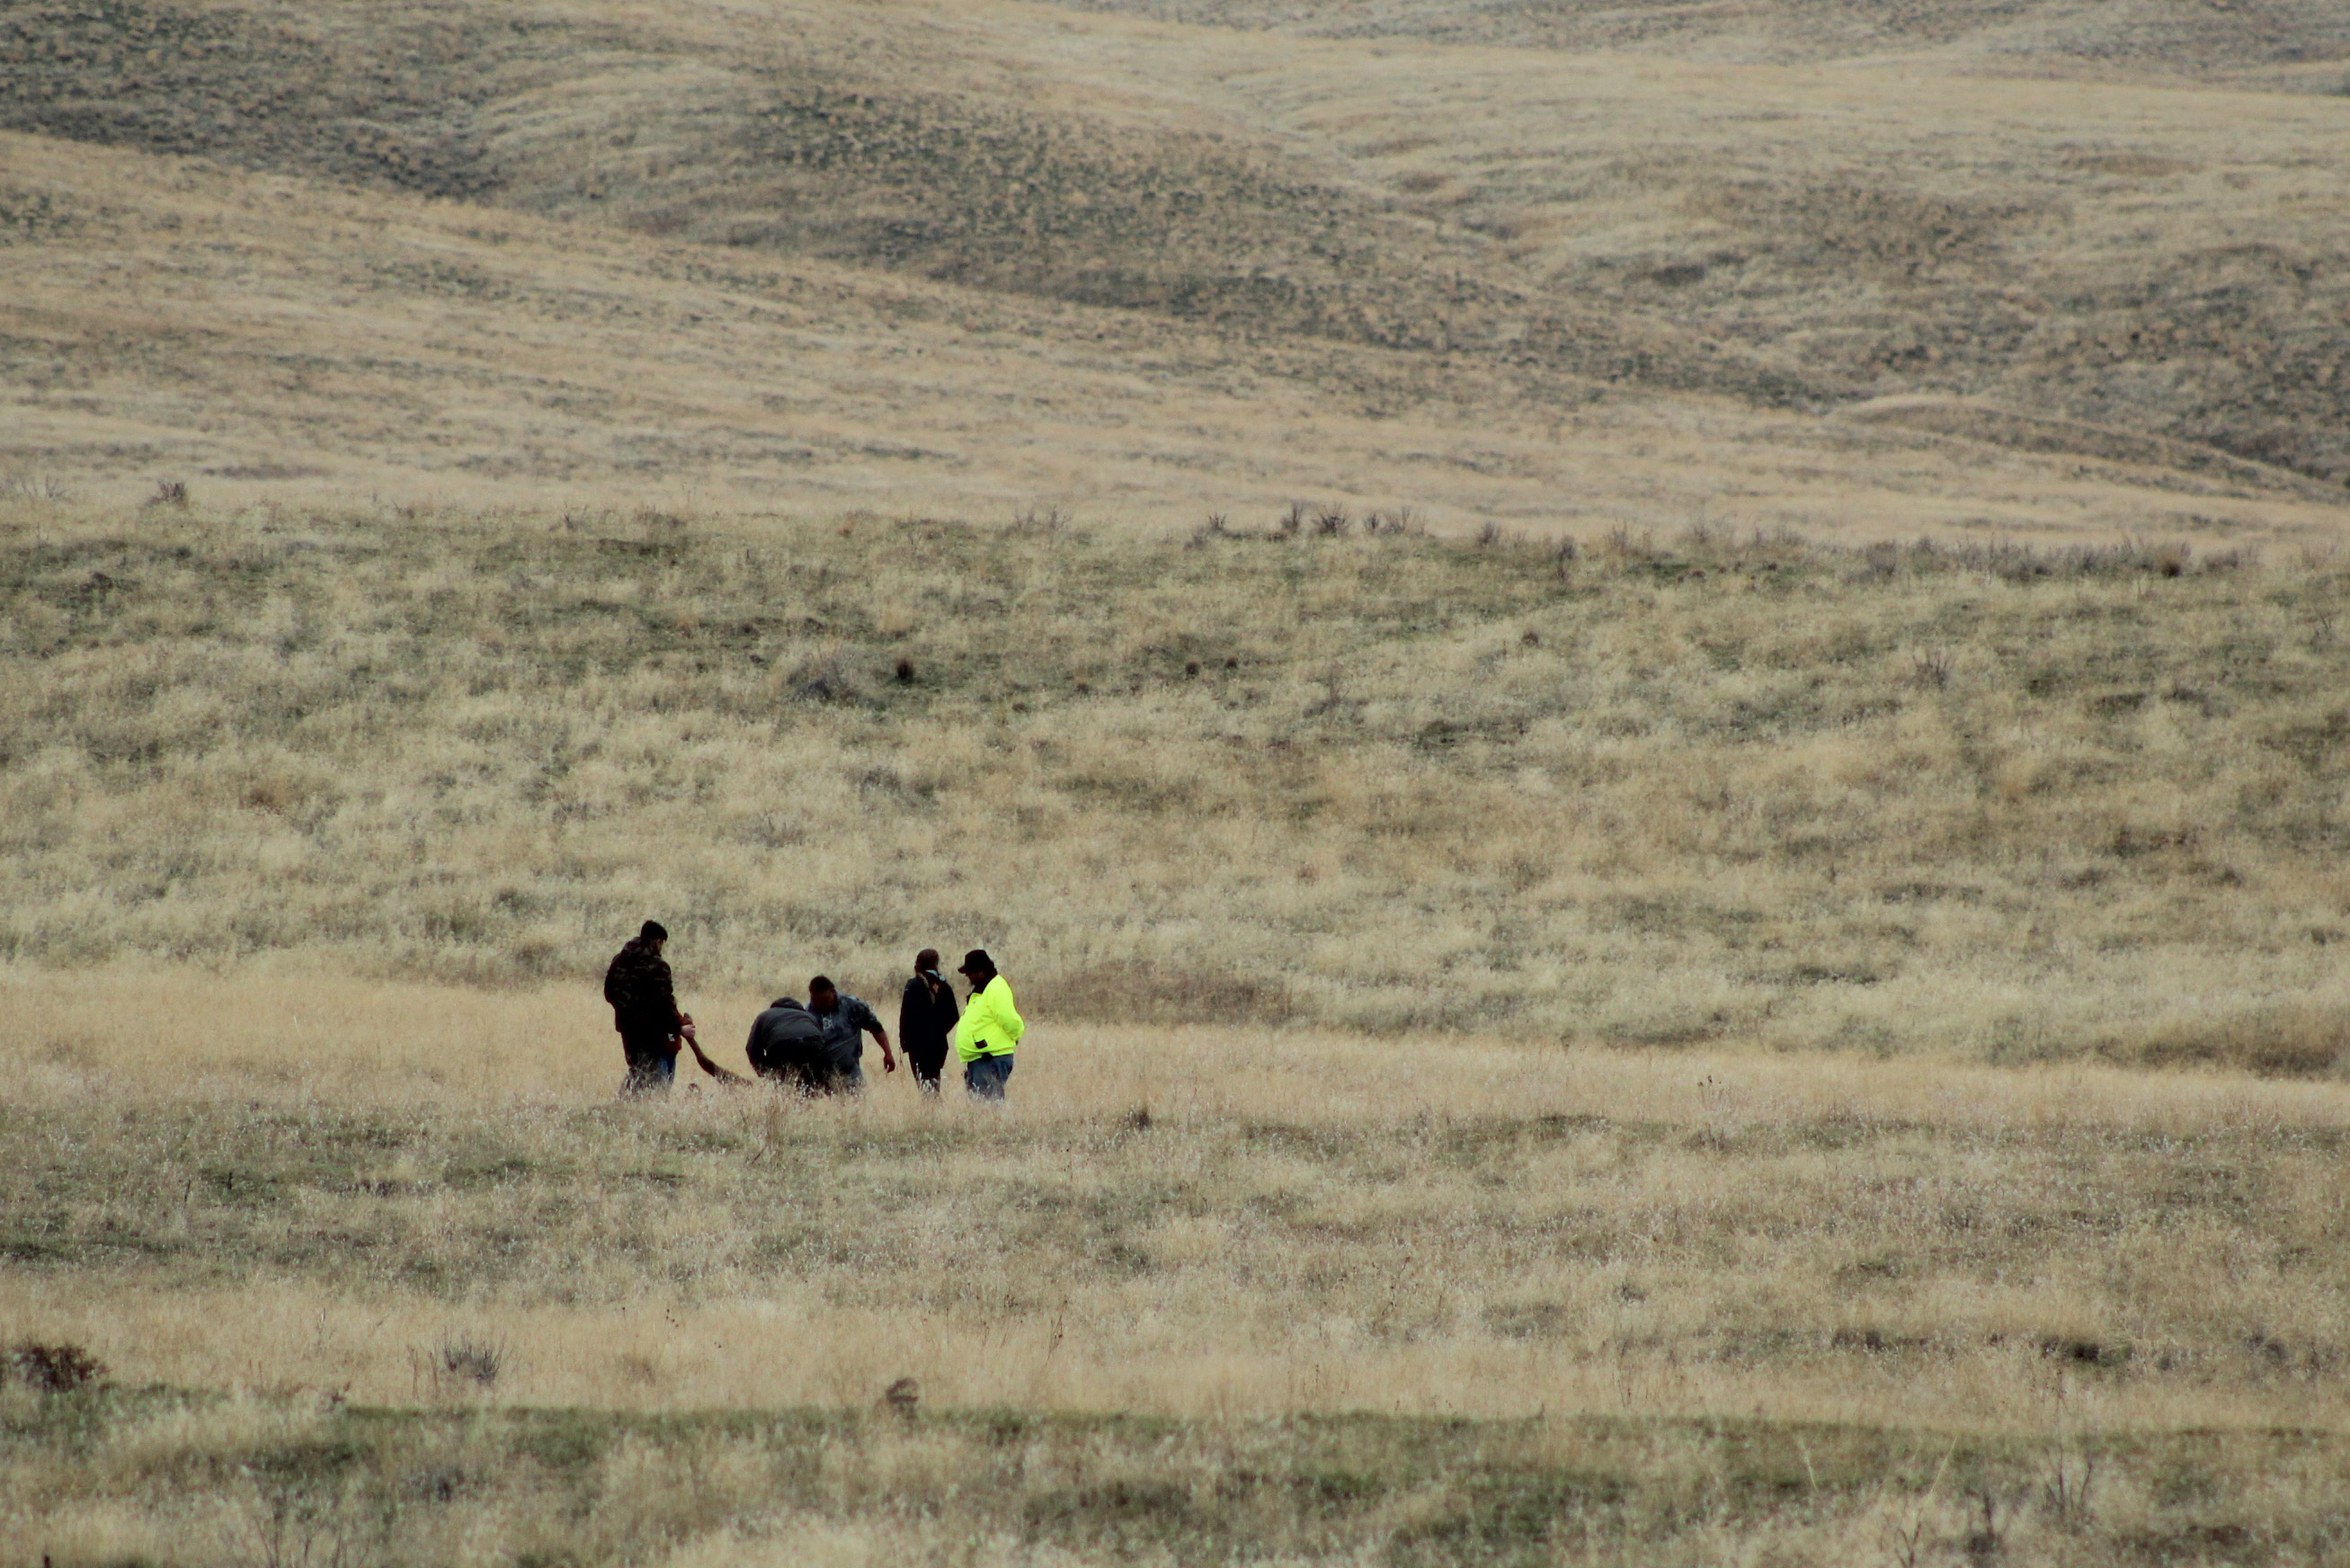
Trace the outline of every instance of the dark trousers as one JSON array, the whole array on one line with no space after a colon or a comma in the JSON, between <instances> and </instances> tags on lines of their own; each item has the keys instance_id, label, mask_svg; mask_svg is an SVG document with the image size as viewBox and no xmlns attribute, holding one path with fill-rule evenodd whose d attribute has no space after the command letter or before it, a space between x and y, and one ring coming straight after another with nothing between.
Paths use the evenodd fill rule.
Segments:
<instances>
[{"instance_id":1,"label":"dark trousers","mask_svg":"<svg viewBox=\"0 0 2350 1568\"><path fill-rule=\"evenodd\" d=\"M965 1064L965 1082L968 1092L973 1096L982 1100L1001 1101L1005 1098L1005 1086L1014 1066L1013 1054L983 1055Z\"/></svg>"},{"instance_id":2,"label":"dark trousers","mask_svg":"<svg viewBox=\"0 0 2350 1568\"><path fill-rule=\"evenodd\" d=\"M906 1044L905 1053L910 1070L921 1092L936 1095L940 1090L941 1079L949 1047L943 1041L933 1046Z\"/></svg>"},{"instance_id":3,"label":"dark trousers","mask_svg":"<svg viewBox=\"0 0 2350 1568\"><path fill-rule=\"evenodd\" d=\"M632 1038L623 1034L622 1043L628 1075L620 1092L625 1096L666 1093L674 1080L678 1045L667 1037Z\"/></svg>"}]
</instances>

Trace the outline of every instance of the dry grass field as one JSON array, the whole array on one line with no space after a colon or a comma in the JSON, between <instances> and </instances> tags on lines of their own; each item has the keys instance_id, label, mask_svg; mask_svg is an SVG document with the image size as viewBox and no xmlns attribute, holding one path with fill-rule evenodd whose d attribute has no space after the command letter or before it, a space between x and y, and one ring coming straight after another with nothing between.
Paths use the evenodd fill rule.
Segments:
<instances>
[{"instance_id":1,"label":"dry grass field","mask_svg":"<svg viewBox=\"0 0 2350 1568\"><path fill-rule=\"evenodd\" d=\"M1569 559L1551 542L1445 540L1355 519L1147 539L1065 526L515 514L77 510L24 503L0 519L6 560L0 954L37 966L161 961L503 984L590 975L648 913L671 926L686 985L769 991L822 969L885 999L917 946L1005 948L1049 1013L1094 1019L1315 1024L1390 1038L1506 1033L1536 1046L1741 1042L2004 1062L2087 1058L2333 1076L2344 1070L2345 670L2344 559L2204 556L2182 546L2038 555L1709 535L1601 536Z\"/></svg>"},{"instance_id":2,"label":"dry grass field","mask_svg":"<svg viewBox=\"0 0 2350 1568\"><path fill-rule=\"evenodd\" d=\"M2340 566L2153 547L2059 553L1620 534L1578 547L1306 519L1155 538L1060 524L150 507L131 514L21 500L7 515L5 1013L22 1069L0 1095L0 1313L22 1342L87 1347L110 1387L14 1397L2 1509L61 1561L242 1562L300 1542L371 1561L1221 1560L1933 1561L1974 1547L2025 1562L2324 1561L2343 1544L2344 1062ZM718 1089L623 1106L598 967L644 913L668 921L685 993L725 1063L764 998L819 969L886 1002L914 944L1003 953L1035 1023L1003 1117L881 1082L863 1105L809 1107ZM873 1406L900 1376L923 1390L912 1413Z\"/></svg>"},{"instance_id":3,"label":"dry grass field","mask_svg":"<svg viewBox=\"0 0 2350 1568\"><path fill-rule=\"evenodd\" d=\"M0 1566L803 1563L2321 1564L2350 1554L2349 876L2348 29L2322 0L1968 0L731 2L0 1ZM823 970L889 1012L913 949L993 949L1033 1023L1001 1113L880 1078L860 1101L806 1104L708 1084L624 1103L599 969L649 914L723 1063L764 1000Z\"/></svg>"},{"instance_id":4,"label":"dry grass field","mask_svg":"<svg viewBox=\"0 0 2350 1568\"><path fill-rule=\"evenodd\" d=\"M1943 1562L1964 1551L2029 1562L2326 1562L2344 1546L2342 1153L2350 1090L2167 1075L1698 1054L1533 1053L1513 1043L1378 1042L1230 1026L1145 1031L1042 1023L1024 1046L1008 1115L879 1086L863 1104L800 1106L755 1091L619 1106L598 1007L577 988L506 992L121 971L12 979L6 1005L78 1041L27 1060L6 1091L0 1311L36 1340L91 1347L117 1390L10 1397L0 1517L62 1561L255 1562L272 1530L367 1561L1637 1561ZM880 1397L904 1376L920 1386L910 1409Z\"/></svg>"}]
</instances>

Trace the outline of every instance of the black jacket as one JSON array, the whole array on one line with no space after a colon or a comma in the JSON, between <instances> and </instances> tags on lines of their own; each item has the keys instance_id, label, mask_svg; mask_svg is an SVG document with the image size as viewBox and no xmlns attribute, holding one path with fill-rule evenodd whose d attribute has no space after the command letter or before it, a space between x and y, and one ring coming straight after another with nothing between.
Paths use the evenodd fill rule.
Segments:
<instances>
[{"instance_id":1,"label":"black jacket","mask_svg":"<svg viewBox=\"0 0 2350 1568\"><path fill-rule=\"evenodd\" d=\"M677 1032L680 1016L674 998L671 971L660 955L639 938L627 942L611 962L605 980L604 995L614 1010L616 1028L627 1041L663 1041Z\"/></svg>"},{"instance_id":2,"label":"black jacket","mask_svg":"<svg viewBox=\"0 0 2350 1568\"><path fill-rule=\"evenodd\" d=\"M819 1022L806 1007L794 998L779 998L755 1018L746 1043L746 1055L754 1072L762 1077L778 1080L791 1086L811 1091L826 1087L835 1072Z\"/></svg>"},{"instance_id":3,"label":"black jacket","mask_svg":"<svg viewBox=\"0 0 2350 1568\"><path fill-rule=\"evenodd\" d=\"M960 1011L951 985L941 983L934 999L927 983L918 975L909 980L902 996L897 1029L900 1044L910 1057L942 1058L951 1044Z\"/></svg>"}]
</instances>

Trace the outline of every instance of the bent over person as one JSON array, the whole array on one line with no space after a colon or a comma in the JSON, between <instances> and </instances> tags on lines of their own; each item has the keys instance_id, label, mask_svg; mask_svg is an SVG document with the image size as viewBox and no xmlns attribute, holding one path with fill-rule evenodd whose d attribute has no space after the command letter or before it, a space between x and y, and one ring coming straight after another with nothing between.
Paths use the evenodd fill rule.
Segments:
<instances>
[{"instance_id":1,"label":"bent over person","mask_svg":"<svg viewBox=\"0 0 2350 1568\"><path fill-rule=\"evenodd\" d=\"M1014 1053L1024 1031L1024 1022L1017 1012L1012 990L984 950L972 950L959 969L971 984L971 994L956 1032L958 1054L964 1066L965 1085L970 1094L980 1099L1000 1101L1005 1098L1005 1085L1014 1067Z\"/></svg>"},{"instance_id":2,"label":"bent over person","mask_svg":"<svg viewBox=\"0 0 2350 1568\"><path fill-rule=\"evenodd\" d=\"M829 1089L833 1075L821 1025L812 1012L795 997L778 997L754 1022L746 1044L746 1054L756 1076L810 1096Z\"/></svg>"},{"instance_id":3,"label":"bent over person","mask_svg":"<svg viewBox=\"0 0 2350 1568\"><path fill-rule=\"evenodd\" d=\"M682 1034L692 1026L676 1006L671 972L661 953L669 933L657 920L645 920L638 937L626 943L611 961L604 981L604 997L614 1009L615 1028L620 1035L628 1074L621 1091L627 1095L665 1092L673 1080Z\"/></svg>"}]
</instances>

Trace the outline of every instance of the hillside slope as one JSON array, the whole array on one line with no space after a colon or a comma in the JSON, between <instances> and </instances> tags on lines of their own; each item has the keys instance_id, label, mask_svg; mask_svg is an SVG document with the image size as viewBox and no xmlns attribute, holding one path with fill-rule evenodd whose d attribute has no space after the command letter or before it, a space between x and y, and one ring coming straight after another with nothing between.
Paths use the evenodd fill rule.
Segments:
<instances>
[{"instance_id":1,"label":"hillside slope","mask_svg":"<svg viewBox=\"0 0 2350 1568\"><path fill-rule=\"evenodd\" d=\"M2337 101L2315 97L1988 79L1942 61L1820 70L1424 43L1298 40L980 0L918 13L878 4L639 9L584 0L557 6L40 5L0 5L0 127L476 203L694 244L907 273L977 290L1204 325L1241 341L1340 343L1601 385L1715 395L1813 414L1885 397L1937 396L2221 452L2338 486L2350 477L2350 272L2335 261L2349 205L2330 178L2350 130ZM2296 24L2305 54L2333 47L2324 18Z\"/></svg>"},{"instance_id":2,"label":"hillside slope","mask_svg":"<svg viewBox=\"0 0 2350 1568\"><path fill-rule=\"evenodd\" d=\"M1332 37L1413 37L1440 42L1548 48L1572 52L1637 51L1721 62L1788 63L1898 58L1943 69L2010 76L2122 77L2152 73L2203 81L2252 78L2318 91L2340 91L2350 58L2350 14L2324 0L2261 0L2255 4L2212 4L2206 0L1747 0L1691 4L1684 0L1058 0L1074 9L1147 16L1162 20Z\"/></svg>"},{"instance_id":3,"label":"hillside slope","mask_svg":"<svg viewBox=\"0 0 2350 1568\"><path fill-rule=\"evenodd\" d=\"M1262 339L1139 312L1082 307L481 208L40 139L1 135L0 479L19 493L133 502L176 478L204 505L265 500L326 506L439 501L604 513L631 507L1003 518L1056 505L1097 523L1191 530L1213 511L1256 527L1299 496L1362 512L1410 506L1431 526L1673 532L1690 521L1873 536L1951 530L2056 538L2140 532L2209 541L2332 538L2340 509L2243 465L2190 472L2127 447L2084 461L2079 430L2031 452L1910 428L1965 410L1886 407L1846 420L1603 388L1534 369L1296 337Z\"/></svg>"}]
</instances>

